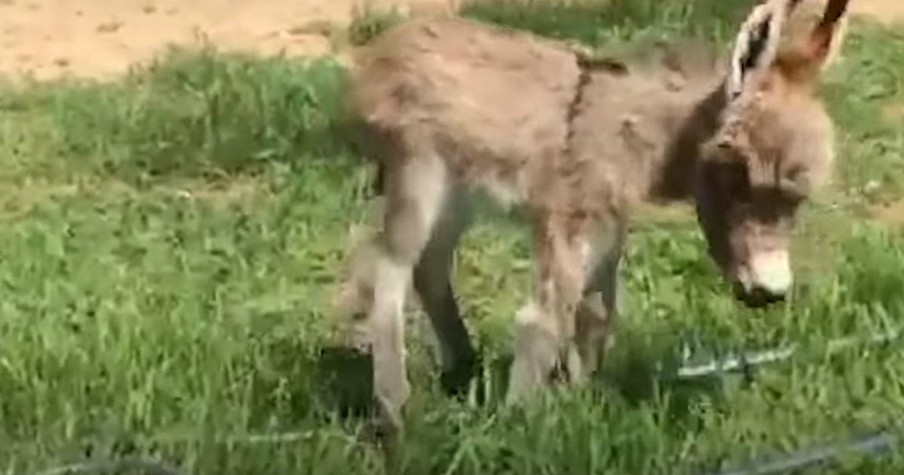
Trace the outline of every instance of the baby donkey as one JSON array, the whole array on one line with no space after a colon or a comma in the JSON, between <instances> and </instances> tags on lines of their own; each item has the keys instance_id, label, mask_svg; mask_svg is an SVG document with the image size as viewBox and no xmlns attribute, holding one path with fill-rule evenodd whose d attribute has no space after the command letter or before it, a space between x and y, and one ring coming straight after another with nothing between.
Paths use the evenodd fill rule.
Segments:
<instances>
[{"instance_id":1,"label":"baby donkey","mask_svg":"<svg viewBox=\"0 0 904 475\"><path fill-rule=\"evenodd\" d=\"M572 384L586 380L601 360L616 312L616 275L630 211L641 202L693 201L710 253L740 301L753 307L784 299L792 285L789 244L797 209L830 175L833 159L833 124L817 94L820 74L840 40L848 0L828 0L820 21L791 47L779 47L784 24L801 0L768 0L755 6L740 28L726 66L675 64L649 61L628 65L609 60L591 60L562 43L458 18L433 18L408 21L384 32L356 57L351 97L372 141L384 202L382 225L353 266L362 269L355 284L363 303L363 319L372 356L376 400L390 429L402 428L402 409L410 391L405 364L403 312L409 287L413 286L439 340L447 390L465 386L476 358L449 282L454 251L469 221L468 196L471 191L486 192L502 204L522 206L533 228L537 286L531 301L520 310L507 401L513 402L548 384L552 370L562 363Z\"/></svg>"}]
</instances>

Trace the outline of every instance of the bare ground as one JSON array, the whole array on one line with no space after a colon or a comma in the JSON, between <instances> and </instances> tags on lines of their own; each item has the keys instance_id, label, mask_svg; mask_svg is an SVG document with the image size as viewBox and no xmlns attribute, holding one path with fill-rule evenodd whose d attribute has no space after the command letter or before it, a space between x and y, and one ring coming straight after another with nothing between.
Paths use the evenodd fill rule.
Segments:
<instances>
[{"instance_id":1,"label":"bare ground","mask_svg":"<svg viewBox=\"0 0 904 475\"><path fill-rule=\"evenodd\" d=\"M170 44L191 44L206 40L222 49L251 51L264 54L311 55L325 54L331 51L330 31L334 28L342 28L351 20L354 9L362 7L357 0L115 0L0 0L0 75L16 77L30 75L37 79L49 79L67 75L100 78L123 73L130 65L150 60ZM444 8L447 0L403 0L407 9ZM393 0L378 0L369 2L376 8L394 6Z\"/></svg>"},{"instance_id":2,"label":"bare ground","mask_svg":"<svg viewBox=\"0 0 904 475\"><path fill-rule=\"evenodd\" d=\"M360 0L190 0L0 0L0 75L11 77L31 76L37 79L49 79L67 75L100 78L123 73L130 65L150 60L169 44L192 44L204 39L224 49L252 51L264 54L311 55L330 53L333 47L329 33L335 28L344 28L351 19L353 10L361 7ZM884 19L904 18L904 0L858 0L852 4L861 12ZM416 11L450 11L449 2L445 0L372 0L371 4L378 8L395 4Z\"/></svg>"},{"instance_id":3,"label":"bare ground","mask_svg":"<svg viewBox=\"0 0 904 475\"><path fill-rule=\"evenodd\" d=\"M875 218L881 222L895 226L904 226L904 200L900 200L895 202L890 203L879 206L873 209L873 214Z\"/></svg>"}]
</instances>

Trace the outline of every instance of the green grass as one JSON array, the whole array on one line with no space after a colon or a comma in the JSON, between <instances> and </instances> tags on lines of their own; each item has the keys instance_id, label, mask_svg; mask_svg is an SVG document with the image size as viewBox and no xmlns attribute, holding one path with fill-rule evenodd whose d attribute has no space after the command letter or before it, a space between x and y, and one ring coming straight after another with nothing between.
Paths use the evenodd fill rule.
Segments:
<instances>
[{"instance_id":1,"label":"green grass","mask_svg":"<svg viewBox=\"0 0 904 475\"><path fill-rule=\"evenodd\" d=\"M333 335L328 304L344 255L348 227L361 220L370 178L342 109L342 69L330 60L302 61L224 55L209 51L173 53L113 84L73 83L7 85L0 95L0 283L5 292L0 307L0 472L23 474L92 454L121 453L127 447L174 460L192 474L383 473L379 451L355 439L356 421L336 419L322 379L330 374L317 356ZM521 411L456 403L439 394L425 342L411 340L414 393L399 474L665 474L837 438L892 423L904 408L904 357L899 346L829 352L825 343L832 338L863 335L900 323L904 310L904 234L866 219L856 205L902 196L904 126L882 121L882 107L904 99L904 36L857 23L840 64L828 75L825 90L839 126L839 180L826 198L846 205L839 209L810 206L799 239L816 265L800 279L800 297L785 307L759 313L741 308L726 294L691 222L637 227L622 271L626 286L625 315L603 379L592 388L570 392L555 390ZM482 4L466 6L465 14L600 46L640 44L647 38L673 38L686 34L723 40L742 2L699 2L653 8L645 2L616 2L615 7ZM530 288L530 255L523 231L488 215L466 236L455 279L474 336L492 357L509 353L513 315ZM690 386L652 377L655 360L675 361L681 347L691 345L697 358L732 349L769 347L794 342L805 348L802 358L765 369L750 386L733 378ZM228 445L221 440L254 432L311 431L308 436L286 443ZM899 473L904 464L895 458L880 462L846 464L835 473ZM863 190L874 179L879 186L866 195ZM718 6L713 16L700 5Z\"/></svg>"},{"instance_id":2,"label":"green grass","mask_svg":"<svg viewBox=\"0 0 904 475\"><path fill-rule=\"evenodd\" d=\"M464 3L461 12L464 16L496 24L525 29L542 35L560 39L576 40L587 45L612 51L622 47L677 38L693 38L723 43L731 39L736 32L736 26L743 20L749 9L750 2L743 0L697 0L662 3L649 1L615 0L595 0L584 2L572 2L564 0L472 0Z\"/></svg>"}]
</instances>

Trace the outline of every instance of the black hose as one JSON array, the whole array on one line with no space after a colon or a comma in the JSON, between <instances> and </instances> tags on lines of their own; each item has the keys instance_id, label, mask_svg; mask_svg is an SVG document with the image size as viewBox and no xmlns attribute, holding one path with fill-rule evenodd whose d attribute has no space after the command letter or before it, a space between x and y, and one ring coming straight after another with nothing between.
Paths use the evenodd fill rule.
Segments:
<instances>
[{"instance_id":1,"label":"black hose","mask_svg":"<svg viewBox=\"0 0 904 475\"><path fill-rule=\"evenodd\" d=\"M736 469L715 473L710 475L769 475L783 473L793 470L831 461L846 453L852 452L867 455L883 455L889 452L901 442L897 431L891 431L857 438L845 444L824 445L791 453L783 457L755 462L744 468Z\"/></svg>"}]
</instances>

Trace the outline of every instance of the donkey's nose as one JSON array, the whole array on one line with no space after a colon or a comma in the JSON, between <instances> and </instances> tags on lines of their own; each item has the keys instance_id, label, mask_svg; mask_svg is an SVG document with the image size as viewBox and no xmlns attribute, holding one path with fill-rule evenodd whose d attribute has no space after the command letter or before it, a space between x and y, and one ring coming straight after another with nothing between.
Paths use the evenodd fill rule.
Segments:
<instances>
[{"instance_id":1,"label":"donkey's nose","mask_svg":"<svg viewBox=\"0 0 904 475\"><path fill-rule=\"evenodd\" d=\"M754 308L761 308L766 306L784 301L786 297L786 293L776 293L769 289L762 287L754 287L748 290L738 285L735 289L735 294L738 300L739 300L749 307Z\"/></svg>"}]
</instances>

